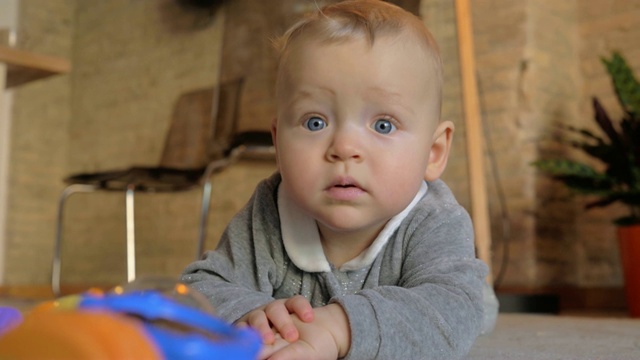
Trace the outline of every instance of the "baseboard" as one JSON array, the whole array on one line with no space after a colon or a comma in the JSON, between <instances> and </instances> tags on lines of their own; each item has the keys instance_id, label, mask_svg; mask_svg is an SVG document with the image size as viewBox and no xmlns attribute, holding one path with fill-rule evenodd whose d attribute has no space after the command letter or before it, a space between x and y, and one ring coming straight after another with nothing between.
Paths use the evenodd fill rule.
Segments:
<instances>
[{"instance_id":1,"label":"baseboard","mask_svg":"<svg viewBox=\"0 0 640 360\"><path fill-rule=\"evenodd\" d=\"M505 312L542 312L562 314L583 313L625 313L627 309L623 288L616 287L514 287L500 287L495 290L498 297L505 300L504 305L511 306L511 310L507 307Z\"/></svg>"},{"instance_id":2,"label":"baseboard","mask_svg":"<svg viewBox=\"0 0 640 360\"><path fill-rule=\"evenodd\" d=\"M535 313L560 314L560 300L558 295L554 294L537 294L497 293L499 304L500 313Z\"/></svg>"},{"instance_id":3,"label":"baseboard","mask_svg":"<svg viewBox=\"0 0 640 360\"><path fill-rule=\"evenodd\" d=\"M580 310L609 311L627 311L627 305L625 297L624 288L566 288L560 291L561 307L564 311Z\"/></svg>"},{"instance_id":4,"label":"baseboard","mask_svg":"<svg viewBox=\"0 0 640 360\"><path fill-rule=\"evenodd\" d=\"M42 300L49 300L55 298L52 289L50 285L4 285L0 287L0 297L17 298L21 299ZM63 285L61 288L61 296L81 293L91 289L99 288L97 289L107 290L113 288L114 285L88 286L90 285Z\"/></svg>"}]
</instances>

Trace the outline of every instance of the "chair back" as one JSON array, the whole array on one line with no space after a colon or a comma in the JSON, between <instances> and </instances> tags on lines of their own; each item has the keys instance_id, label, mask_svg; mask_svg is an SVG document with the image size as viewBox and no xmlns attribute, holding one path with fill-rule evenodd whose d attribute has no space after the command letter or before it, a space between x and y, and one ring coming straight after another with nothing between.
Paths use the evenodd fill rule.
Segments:
<instances>
[{"instance_id":1,"label":"chair back","mask_svg":"<svg viewBox=\"0 0 640 360\"><path fill-rule=\"evenodd\" d=\"M187 169L205 168L210 161L222 157L224 151L230 144L237 127L237 122L243 79L225 82L218 87L200 89L188 92L179 97L174 108L171 125L167 134L159 166L164 167Z\"/></svg>"},{"instance_id":2,"label":"chair back","mask_svg":"<svg viewBox=\"0 0 640 360\"><path fill-rule=\"evenodd\" d=\"M211 140L208 145L208 150L209 160L215 160L225 156L227 152L232 145L233 140L238 131L238 124L240 117L240 107L244 86L244 78L241 78L225 82L220 85L218 93L214 100L217 100L214 106L216 109L210 137Z\"/></svg>"}]
</instances>

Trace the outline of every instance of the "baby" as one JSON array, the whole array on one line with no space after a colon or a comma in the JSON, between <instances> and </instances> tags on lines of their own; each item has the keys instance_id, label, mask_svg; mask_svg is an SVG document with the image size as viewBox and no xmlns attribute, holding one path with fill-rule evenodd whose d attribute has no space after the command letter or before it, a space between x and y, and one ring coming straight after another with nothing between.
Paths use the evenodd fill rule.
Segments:
<instances>
[{"instance_id":1,"label":"baby","mask_svg":"<svg viewBox=\"0 0 640 360\"><path fill-rule=\"evenodd\" d=\"M437 45L419 18L389 3L375 0L352 0L330 5L296 23L277 43L280 54L277 82L277 118L271 125L279 171L259 184L251 199L228 226L216 250L188 266L181 279L206 295L225 320L255 328L263 337L262 359L405 359L454 358L466 355L483 326L483 284L488 268L475 257L471 219L439 177L445 169L450 150L454 124L440 120L442 67Z\"/></svg>"}]
</instances>

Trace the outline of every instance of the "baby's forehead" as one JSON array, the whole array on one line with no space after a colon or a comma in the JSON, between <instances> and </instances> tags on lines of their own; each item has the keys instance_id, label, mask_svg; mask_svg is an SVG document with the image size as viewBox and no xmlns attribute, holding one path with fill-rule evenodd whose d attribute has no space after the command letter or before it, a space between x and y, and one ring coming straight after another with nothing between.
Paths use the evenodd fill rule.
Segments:
<instances>
[{"instance_id":1,"label":"baby's forehead","mask_svg":"<svg viewBox=\"0 0 640 360\"><path fill-rule=\"evenodd\" d=\"M280 71L278 78L277 93L280 107L307 105L317 101L321 103L326 100L330 103L350 100L376 108L382 108L385 104L404 109L404 113L424 110L424 107L435 109L438 105L441 94L440 82L423 49L411 42L405 44L392 37L380 37L371 45L363 39L324 42L319 40L305 41L292 45L291 52Z\"/></svg>"},{"instance_id":2,"label":"baby's forehead","mask_svg":"<svg viewBox=\"0 0 640 360\"><path fill-rule=\"evenodd\" d=\"M392 29L388 31L376 33L375 36L358 32L350 32L342 34L339 36L309 29L288 42L286 47L280 52L281 59L286 57L290 53L303 49L308 46L327 46L352 43L357 42L364 42L371 48L374 46L380 46L381 43L387 46L394 42L401 42L410 47L420 48L424 53L430 57L439 57L439 50L423 39L421 36L410 29ZM380 41L384 39L393 41Z\"/></svg>"},{"instance_id":3,"label":"baby's forehead","mask_svg":"<svg viewBox=\"0 0 640 360\"><path fill-rule=\"evenodd\" d=\"M345 34L339 37L331 36L308 29L290 41L280 55L278 63L278 72L287 71L293 57L293 63L311 49L319 49L332 46L341 45L348 47L358 43L364 43L370 50L374 47L384 50L385 46L392 52L404 54L415 61L424 61L429 67L429 77L434 76L439 86L442 85L443 74L439 50L435 48L420 35L409 29L402 29L397 31L381 32L374 37L355 32ZM376 56L371 53L358 52L357 56Z\"/></svg>"},{"instance_id":4,"label":"baby's forehead","mask_svg":"<svg viewBox=\"0 0 640 360\"><path fill-rule=\"evenodd\" d=\"M316 58L324 55L323 50L337 47L341 48L341 53L347 56L347 62L352 63L356 71L363 62L393 53L396 59L400 59L401 63L395 63L381 70L389 73L400 72L405 72L407 63L412 64L422 64L420 73L412 80L419 82L427 81L441 88L442 82L442 76L438 54L423 44L411 34L390 34L376 37L372 43L363 36L350 36L337 39L332 39L310 36L301 36L290 43L286 53L280 59L277 81L282 82L286 78L301 71L314 71L309 63L316 63L310 60L310 57ZM331 64L341 60L330 58L325 62ZM322 66L325 71L331 71L333 66Z\"/></svg>"}]
</instances>

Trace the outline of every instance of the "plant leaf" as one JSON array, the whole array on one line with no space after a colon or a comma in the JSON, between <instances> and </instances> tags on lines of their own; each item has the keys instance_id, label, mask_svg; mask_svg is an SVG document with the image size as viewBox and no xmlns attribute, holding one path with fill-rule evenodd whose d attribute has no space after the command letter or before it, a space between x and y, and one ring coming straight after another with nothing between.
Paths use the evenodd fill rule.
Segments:
<instances>
[{"instance_id":1,"label":"plant leaf","mask_svg":"<svg viewBox=\"0 0 640 360\"><path fill-rule=\"evenodd\" d=\"M605 65L613 83L618 98L622 106L628 113L635 114L640 114L640 84L635 78L632 71L624 59L619 52L613 52L611 59L602 58L602 61Z\"/></svg>"},{"instance_id":2,"label":"plant leaf","mask_svg":"<svg viewBox=\"0 0 640 360\"><path fill-rule=\"evenodd\" d=\"M596 135L589 130L587 129L578 128L571 126L567 126L565 127L561 127L561 129L567 130L567 131L575 133L586 138L594 140L598 142L599 143L604 144L605 142L603 138L597 135Z\"/></svg>"},{"instance_id":3,"label":"plant leaf","mask_svg":"<svg viewBox=\"0 0 640 360\"><path fill-rule=\"evenodd\" d=\"M536 161L532 164L542 172L561 182L574 192L592 195L597 198L585 205L589 208L607 206L618 201L629 208L630 214L615 221L622 223L640 223L640 85L625 60L618 52L613 52L611 59L601 58L609 74L618 99L625 113L619 122L613 122L597 98L593 98L594 118L598 126L603 131L603 136L594 133L589 130L570 126L559 126L563 130L567 131L573 136L562 138L560 142L569 145L602 162L605 167L603 172L597 171L588 165L568 159L556 159Z\"/></svg>"},{"instance_id":4,"label":"plant leaf","mask_svg":"<svg viewBox=\"0 0 640 360\"><path fill-rule=\"evenodd\" d=\"M591 167L583 163L565 159L550 159L548 160L539 160L532 163L532 165L551 176L573 176L589 178L600 178L604 176Z\"/></svg>"},{"instance_id":5,"label":"plant leaf","mask_svg":"<svg viewBox=\"0 0 640 360\"><path fill-rule=\"evenodd\" d=\"M636 206L640 205L640 190L635 191L613 191L608 194L599 200L592 202L588 203L584 208L589 209L596 207L602 207L607 206L615 202L619 201L627 205L632 206Z\"/></svg>"},{"instance_id":6,"label":"plant leaf","mask_svg":"<svg viewBox=\"0 0 640 360\"><path fill-rule=\"evenodd\" d=\"M596 121L600 127L609 138L611 142L615 144L621 142L621 140L618 133L614 127L612 122L605 110L600 103L597 98L594 97L592 100L595 116Z\"/></svg>"},{"instance_id":7,"label":"plant leaf","mask_svg":"<svg viewBox=\"0 0 640 360\"><path fill-rule=\"evenodd\" d=\"M631 154L634 158L636 166L640 167L640 118L626 117L621 122L621 132L624 136L629 145Z\"/></svg>"},{"instance_id":8,"label":"plant leaf","mask_svg":"<svg viewBox=\"0 0 640 360\"><path fill-rule=\"evenodd\" d=\"M585 164L570 160L562 159L552 159L548 160L540 160L531 164L546 174L563 183L568 187L573 190L580 193L600 195L606 195L612 190L615 184L610 177L605 174L600 173L596 171L591 167Z\"/></svg>"}]
</instances>

